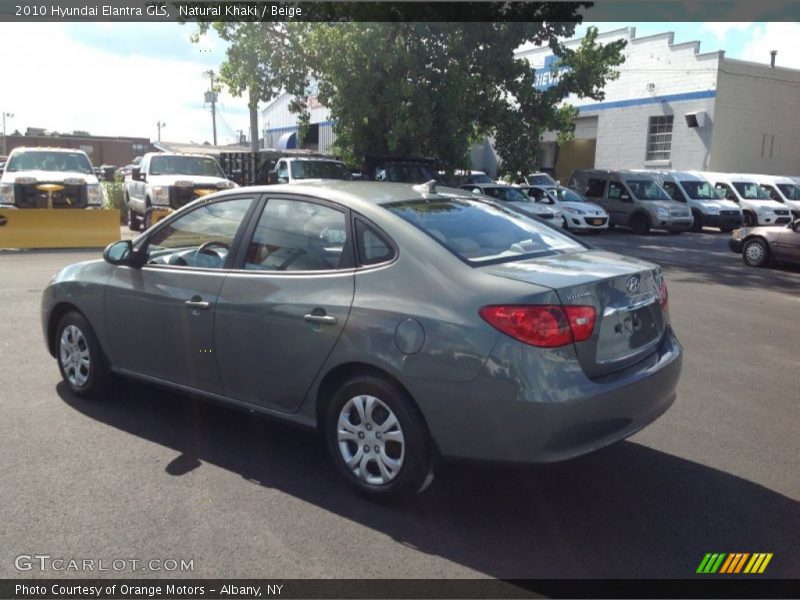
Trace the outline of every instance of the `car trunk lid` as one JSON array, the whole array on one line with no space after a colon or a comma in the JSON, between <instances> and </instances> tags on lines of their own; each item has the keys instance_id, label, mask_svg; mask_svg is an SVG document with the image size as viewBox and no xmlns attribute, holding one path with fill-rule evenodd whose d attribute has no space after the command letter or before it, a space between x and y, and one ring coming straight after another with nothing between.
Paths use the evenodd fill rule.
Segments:
<instances>
[{"instance_id":1,"label":"car trunk lid","mask_svg":"<svg viewBox=\"0 0 800 600\"><path fill-rule=\"evenodd\" d=\"M592 306L596 311L596 322L592 335L588 340L574 343L579 361L585 373L590 377L597 377L623 369L652 353L658 344L668 324L668 317L661 303L660 290L662 279L659 266L611 253L592 250L497 264L485 267L486 273L551 288L557 293L563 305Z\"/></svg>"}]
</instances>

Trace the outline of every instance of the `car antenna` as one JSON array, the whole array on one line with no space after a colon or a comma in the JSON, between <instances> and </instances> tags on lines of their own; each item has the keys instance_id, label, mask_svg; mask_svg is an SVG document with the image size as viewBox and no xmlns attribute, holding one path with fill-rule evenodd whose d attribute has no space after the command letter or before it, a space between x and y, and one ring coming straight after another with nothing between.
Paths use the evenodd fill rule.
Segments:
<instances>
[{"instance_id":1,"label":"car antenna","mask_svg":"<svg viewBox=\"0 0 800 600\"><path fill-rule=\"evenodd\" d=\"M436 194L436 180L432 179L422 184L414 185L413 188L414 190L424 194Z\"/></svg>"}]
</instances>

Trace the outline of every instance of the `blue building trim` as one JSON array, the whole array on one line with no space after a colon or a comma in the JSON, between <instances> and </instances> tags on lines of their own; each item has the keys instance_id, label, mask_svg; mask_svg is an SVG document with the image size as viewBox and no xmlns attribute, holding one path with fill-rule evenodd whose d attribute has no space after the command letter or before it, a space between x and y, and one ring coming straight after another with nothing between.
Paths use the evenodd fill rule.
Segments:
<instances>
[{"instance_id":1,"label":"blue building trim","mask_svg":"<svg viewBox=\"0 0 800 600\"><path fill-rule=\"evenodd\" d=\"M701 99L716 98L716 90L706 90L702 91L674 94L669 95L618 101L606 102L576 106L581 113L598 111L603 110L615 109L654 104L659 104L665 102L677 102Z\"/></svg>"},{"instance_id":2,"label":"blue building trim","mask_svg":"<svg viewBox=\"0 0 800 600\"><path fill-rule=\"evenodd\" d=\"M281 127L275 128L270 128L265 131L268 133L274 133L296 131L298 128L297 124L292 126ZM328 127L332 126L333 122L331 121L325 121L316 124L320 127ZM314 125L314 123L311 124Z\"/></svg>"}]
</instances>

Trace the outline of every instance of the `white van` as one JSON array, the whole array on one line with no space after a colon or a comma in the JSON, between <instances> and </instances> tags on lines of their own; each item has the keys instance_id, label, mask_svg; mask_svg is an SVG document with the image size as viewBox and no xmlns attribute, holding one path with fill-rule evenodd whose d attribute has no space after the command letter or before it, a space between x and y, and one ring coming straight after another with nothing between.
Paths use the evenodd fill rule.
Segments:
<instances>
[{"instance_id":1,"label":"white van","mask_svg":"<svg viewBox=\"0 0 800 600\"><path fill-rule=\"evenodd\" d=\"M705 179L713 184L719 193L727 199L737 203L743 210L744 227L752 227L760 225L780 225L789 223L791 219L790 209L782 204L770 199L769 195L765 192L757 182L754 176L739 174L691 171L691 173Z\"/></svg>"},{"instance_id":2,"label":"white van","mask_svg":"<svg viewBox=\"0 0 800 600\"><path fill-rule=\"evenodd\" d=\"M729 232L742 226L743 218L743 210L734 202L723 198L709 181L692 173L683 171L663 171L649 170L658 183L670 196L674 200L688 205L692 212L694 219L692 230L698 232L705 226L718 228L723 232Z\"/></svg>"},{"instance_id":3,"label":"white van","mask_svg":"<svg viewBox=\"0 0 800 600\"><path fill-rule=\"evenodd\" d=\"M765 191L769 194L771 199L781 203L790 210L794 219L800 218L800 186L793 178L781 176L759 175L754 175L755 179Z\"/></svg>"}]
</instances>

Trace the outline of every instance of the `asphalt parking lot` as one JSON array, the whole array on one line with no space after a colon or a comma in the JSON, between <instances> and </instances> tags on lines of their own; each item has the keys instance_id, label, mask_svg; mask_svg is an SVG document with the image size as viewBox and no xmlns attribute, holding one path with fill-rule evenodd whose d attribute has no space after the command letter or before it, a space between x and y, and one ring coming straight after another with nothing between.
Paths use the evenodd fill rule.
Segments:
<instances>
[{"instance_id":1,"label":"asphalt parking lot","mask_svg":"<svg viewBox=\"0 0 800 600\"><path fill-rule=\"evenodd\" d=\"M659 262L668 276L672 321L686 352L677 403L661 419L627 441L587 457L560 464L512 469L462 464L449 466L426 493L400 506L376 506L354 495L334 471L322 447L310 433L137 383L119 381L106 401L89 401L70 396L43 344L39 316L40 293L58 267L99 256L99 251L0 252L0 464L0 577L117 576L139 577L536 578L691 578L705 552L774 552L764 577L800 578L797 552L800 527L800 342L800 269L759 270L747 267L727 247L727 235L709 232L685 235L609 233L589 238L597 246ZM60 573L16 570L13 559L22 553L84 559L193 559L192 572Z\"/></svg>"}]
</instances>

